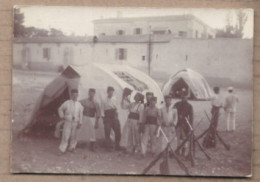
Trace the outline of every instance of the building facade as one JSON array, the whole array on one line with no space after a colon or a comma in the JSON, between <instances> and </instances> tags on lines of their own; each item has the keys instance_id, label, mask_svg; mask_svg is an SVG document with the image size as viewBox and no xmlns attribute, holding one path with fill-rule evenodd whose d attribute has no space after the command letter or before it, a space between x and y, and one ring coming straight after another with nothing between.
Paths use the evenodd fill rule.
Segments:
<instances>
[{"instance_id":1,"label":"building facade","mask_svg":"<svg viewBox=\"0 0 260 182\"><path fill-rule=\"evenodd\" d=\"M113 64L126 64L134 67L147 73L149 60L150 61L152 74L163 75L169 75L175 73L180 70L186 68L191 68L207 77L211 77L228 78L235 81L248 82L252 81L248 73L252 71L252 52L253 48L252 39L182 39L176 38L172 35L142 35L126 36L102 36L94 40L93 37L77 40L79 39L49 39L35 38L15 40L13 52L13 61L15 67L22 67L26 69L57 70L64 68L69 64L73 64L82 65L88 62L106 63Z\"/></svg>"},{"instance_id":2,"label":"building facade","mask_svg":"<svg viewBox=\"0 0 260 182\"><path fill-rule=\"evenodd\" d=\"M211 38L215 38L215 30L210 27L196 17L192 15L173 15L171 16L167 16L145 17L125 18L121 18L99 19L93 21L94 27L94 34L97 36L104 36L109 35L107 36L118 35L132 35L153 34L157 34L161 35L164 34L170 34L177 38L177 37L182 38L205 38L203 39Z\"/></svg>"}]
</instances>

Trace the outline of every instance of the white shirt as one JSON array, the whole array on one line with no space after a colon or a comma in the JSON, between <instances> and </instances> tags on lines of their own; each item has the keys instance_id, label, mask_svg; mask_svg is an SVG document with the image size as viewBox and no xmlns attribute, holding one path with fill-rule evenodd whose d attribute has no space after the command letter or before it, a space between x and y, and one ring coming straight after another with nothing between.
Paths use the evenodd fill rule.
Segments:
<instances>
[{"instance_id":1,"label":"white shirt","mask_svg":"<svg viewBox=\"0 0 260 182\"><path fill-rule=\"evenodd\" d=\"M219 107L223 106L221 98L219 94L215 94L212 99L212 105L218 107Z\"/></svg>"},{"instance_id":2,"label":"white shirt","mask_svg":"<svg viewBox=\"0 0 260 182\"><path fill-rule=\"evenodd\" d=\"M175 109L173 104L168 107L166 106L161 109L162 119L164 124L167 126L171 123L175 125L177 124L177 110Z\"/></svg>"},{"instance_id":3,"label":"white shirt","mask_svg":"<svg viewBox=\"0 0 260 182\"><path fill-rule=\"evenodd\" d=\"M83 113L83 106L79 103L81 102L71 100L67 100L59 107L58 112L59 116L64 119L68 121L73 121L77 122L82 123Z\"/></svg>"},{"instance_id":4,"label":"white shirt","mask_svg":"<svg viewBox=\"0 0 260 182\"><path fill-rule=\"evenodd\" d=\"M102 102L102 106L101 104L102 110L102 116L104 116L104 111L110 109L117 109L118 111L117 101L115 97L111 97L111 98L106 97Z\"/></svg>"},{"instance_id":5,"label":"white shirt","mask_svg":"<svg viewBox=\"0 0 260 182\"><path fill-rule=\"evenodd\" d=\"M236 109L238 101L239 101L237 96L232 93L229 93L225 100L225 110L228 112L236 112Z\"/></svg>"}]
</instances>

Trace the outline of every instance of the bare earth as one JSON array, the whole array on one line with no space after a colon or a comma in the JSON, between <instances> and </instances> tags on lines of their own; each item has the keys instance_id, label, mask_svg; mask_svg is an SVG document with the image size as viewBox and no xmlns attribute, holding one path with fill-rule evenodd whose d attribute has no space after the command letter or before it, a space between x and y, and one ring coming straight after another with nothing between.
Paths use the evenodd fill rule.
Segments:
<instances>
[{"instance_id":1,"label":"bare earth","mask_svg":"<svg viewBox=\"0 0 260 182\"><path fill-rule=\"evenodd\" d=\"M75 173L108 174L141 174L141 172L153 158L149 156L142 160L137 156L128 156L120 152L106 152L102 147L98 147L97 152L93 153L86 148L78 148L75 153L67 153L62 156L57 156L58 150L59 140L47 138L30 138L26 137L20 138L16 137L18 131L25 126L32 111L34 105L44 88L55 76L55 74L40 74L42 73L29 74L19 71L14 71L13 104L13 131L12 154L12 159L11 170L16 173ZM225 132L226 126L223 110L222 111L218 129L221 136L231 147L231 151L227 151L219 142L216 149L206 150L212 159L209 161L198 149L196 153L196 163L193 168L188 160L182 159L184 163L189 169L190 175L207 176L213 175L216 176L243 176L251 174L251 152L252 136L251 132L252 104L252 93L248 90L237 90L237 94L240 99L237 115L237 130L234 132ZM204 131L209 125L204 113L204 109L210 114L210 102L196 101L198 102L191 102L194 108L195 116L194 127L195 125L195 134L198 135ZM170 164L171 175L186 175L178 165L174 159L171 159ZM159 163L150 170L148 174L159 174ZM202 117L202 121L197 127L197 125Z\"/></svg>"}]
</instances>

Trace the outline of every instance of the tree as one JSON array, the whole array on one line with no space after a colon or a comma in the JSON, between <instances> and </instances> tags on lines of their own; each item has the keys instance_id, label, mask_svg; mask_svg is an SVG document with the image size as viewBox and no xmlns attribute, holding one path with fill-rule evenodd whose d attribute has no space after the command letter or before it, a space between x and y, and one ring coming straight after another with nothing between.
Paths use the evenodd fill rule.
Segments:
<instances>
[{"instance_id":1,"label":"tree","mask_svg":"<svg viewBox=\"0 0 260 182\"><path fill-rule=\"evenodd\" d=\"M25 28L23 24L24 22L24 14L20 12L20 9L18 8L14 8L14 30L13 34L14 32L14 37L23 37L25 33Z\"/></svg>"},{"instance_id":2,"label":"tree","mask_svg":"<svg viewBox=\"0 0 260 182\"><path fill-rule=\"evenodd\" d=\"M247 15L244 11L240 10L236 12L236 26L232 25L231 22L231 18L230 14L227 14L226 21L227 19L227 23L224 29L217 29L216 32L216 37L223 38L243 38L243 32L245 24L247 21Z\"/></svg>"},{"instance_id":3,"label":"tree","mask_svg":"<svg viewBox=\"0 0 260 182\"><path fill-rule=\"evenodd\" d=\"M247 21L247 17L248 18L246 13L244 11L240 10L239 10L236 15L237 17L237 23L236 28L237 32L236 32L239 36L243 37L243 33L244 27Z\"/></svg>"},{"instance_id":4,"label":"tree","mask_svg":"<svg viewBox=\"0 0 260 182\"><path fill-rule=\"evenodd\" d=\"M49 33L48 30L36 28L34 27L25 27L24 33L24 37L47 37Z\"/></svg>"},{"instance_id":5,"label":"tree","mask_svg":"<svg viewBox=\"0 0 260 182\"><path fill-rule=\"evenodd\" d=\"M14 36L15 38L26 37L45 37L52 36L50 37L64 36L63 32L60 30L53 28L50 29L50 31L46 30L47 29L37 28L32 26L30 27L26 27L23 25L24 21L24 14L20 12L20 9L18 8L14 8Z\"/></svg>"},{"instance_id":6,"label":"tree","mask_svg":"<svg viewBox=\"0 0 260 182\"><path fill-rule=\"evenodd\" d=\"M55 37L64 36L63 32L60 30L53 28L51 28L50 31L49 36Z\"/></svg>"}]
</instances>

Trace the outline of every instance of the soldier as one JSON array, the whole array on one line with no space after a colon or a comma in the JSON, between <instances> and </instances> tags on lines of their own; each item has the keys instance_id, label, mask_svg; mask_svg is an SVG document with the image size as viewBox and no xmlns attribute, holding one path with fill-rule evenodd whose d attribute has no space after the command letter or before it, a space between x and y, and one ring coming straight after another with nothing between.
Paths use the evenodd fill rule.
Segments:
<instances>
[{"instance_id":1,"label":"soldier","mask_svg":"<svg viewBox=\"0 0 260 182\"><path fill-rule=\"evenodd\" d=\"M188 122L189 122L192 127L193 125L193 109L192 105L188 102L187 97L187 95L183 92L182 91L181 97L181 101L177 102L174 107L177 109L178 121L176 127L177 142L178 146L183 142L188 135L190 131L190 128ZM186 144L182 149L180 154L184 156L186 155L186 150L188 146L188 142L186 142Z\"/></svg>"},{"instance_id":2,"label":"soldier","mask_svg":"<svg viewBox=\"0 0 260 182\"><path fill-rule=\"evenodd\" d=\"M149 101L149 106L148 106L144 109L143 118L144 128L144 132L142 138L141 146L142 154L143 158L145 156L147 152L148 143L150 140L151 146L151 150L152 154L155 154L156 146L156 132L157 128L160 123L160 120L161 116L160 111L156 106L157 98L155 97L151 97L151 98Z\"/></svg>"},{"instance_id":3,"label":"soldier","mask_svg":"<svg viewBox=\"0 0 260 182\"><path fill-rule=\"evenodd\" d=\"M230 121L232 125L232 127L231 131L235 131L236 126L235 122L236 124L236 112L237 104L239 101L238 97L234 94L233 89L233 87L229 87L228 90L228 94L225 100L225 104L224 109L226 114L227 126L227 131L230 131Z\"/></svg>"},{"instance_id":4,"label":"soldier","mask_svg":"<svg viewBox=\"0 0 260 182\"><path fill-rule=\"evenodd\" d=\"M149 106L150 102L150 99L154 96L153 92L147 92L146 95L146 103L144 105L145 107Z\"/></svg>"},{"instance_id":5,"label":"soldier","mask_svg":"<svg viewBox=\"0 0 260 182\"><path fill-rule=\"evenodd\" d=\"M216 134L218 125L219 115L219 113L222 106L223 108L223 104L219 92L220 94L220 88L218 87L214 87L213 89L215 94L212 100L212 104L211 113L212 115L210 127L208 132L203 141L203 146L206 148L214 148L216 145Z\"/></svg>"},{"instance_id":6,"label":"soldier","mask_svg":"<svg viewBox=\"0 0 260 182\"><path fill-rule=\"evenodd\" d=\"M121 104L121 108L124 109L128 110L130 103L130 98L129 98L133 90L130 89L126 87L123 91L122 99Z\"/></svg>"},{"instance_id":7,"label":"soldier","mask_svg":"<svg viewBox=\"0 0 260 182\"><path fill-rule=\"evenodd\" d=\"M83 113L83 108L81 104L77 101L78 95L78 90L74 89L72 89L71 94L71 99L66 101L59 107L58 112L60 118L64 120L64 124L62 133L62 137L61 142L59 147L60 153L61 154L65 153L68 146L69 146L68 150L72 152L74 152L77 144L77 129L79 129L82 123Z\"/></svg>"},{"instance_id":8,"label":"soldier","mask_svg":"<svg viewBox=\"0 0 260 182\"><path fill-rule=\"evenodd\" d=\"M167 95L165 97L165 106L161 109L162 121L161 126L162 132L164 132L169 141L171 141L170 145L174 151L176 148L176 134L175 129L177 122L177 111L173 104L172 105L172 100L171 96ZM164 135L160 134L161 142L161 151L163 151L167 145L168 144L166 138L165 140Z\"/></svg>"},{"instance_id":9,"label":"soldier","mask_svg":"<svg viewBox=\"0 0 260 182\"><path fill-rule=\"evenodd\" d=\"M131 95L131 94L133 90L130 89L126 87L123 91L121 103L120 118L120 119L124 125L120 127L122 128L122 134L120 144L122 147L126 148L127 142L127 130L128 132L127 126L127 122L126 122L128 118L129 112L129 107L131 103L130 99Z\"/></svg>"},{"instance_id":10,"label":"soldier","mask_svg":"<svg viewBox=\"0 0 260 182\"><path fill-rule=\"evenodd\" d=\"M150 99L154 96L153 92L146 92L146 103L144 104L144 108L148 107L150 104ZM144 127L145 123L143 121L139 126L139 132L141 136L142 136L144 132L144 129L145 125Z\"/></svg>"},{"instance_id":11,"label":"soldier","mask_svg":"<svg viewBox=\"0 0 260 182\"><path fill-rule=\"evenodd\" d=\"M134 98L135 102L131 103L129 107L129 112L128 119L126 122L127 143L126 148L128 153L134 153L136 152L140 149L141 145L141 140L139 130L140 123L142 122L142 116L144 108L143 101L144 103L144 97L142 94L138 93L137 92Z\"/></svg>"},{"instance_id":12,"label":"soldier","mask_svg":"<svg viewBox=\"0 0 260 182\"><path fill-rule=\"evenodd\" d=\"M84 141L88 140L87 136L85 135L89 135L91 137L89 138L90 144L90 150L93 151L95 150L95 144L96 140L95 129L98 129L100 114L100 107L98 103L96 101L94 97L95 97L95 89L91 88L90 87L88 94L88 98L85 99L81 101L82 106L84 107L83 116L83 122L78 134L78 140L80 141Z\"/></svg>"},{"instance_id":13,"label":"soldier","mask_svg":"<svg viewBox=\"0 0 260 182\"><path fill-rule=\"evenodd\" d=\"M102 105L102 113L104 125L105 139L106 147L109 152L111 148L111 142L110 137L111 129L114 131L115 135L115 150L121 150L120 142L121 138L121 132L120 123L118 117L118 108L116 99L113 94L114 94L114 88L110 86L107 89L107 97L103 100Z\"/></svg>"}]
</instances>

